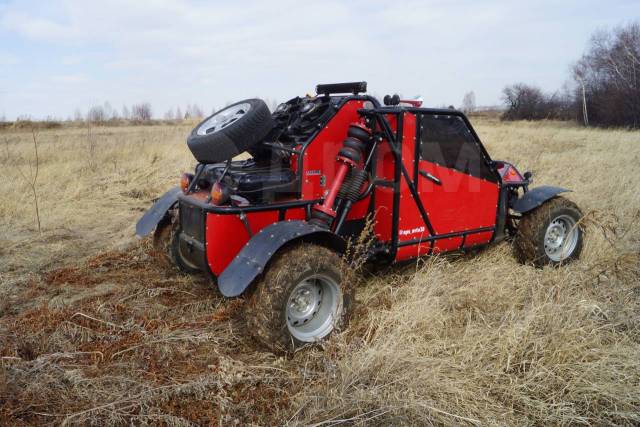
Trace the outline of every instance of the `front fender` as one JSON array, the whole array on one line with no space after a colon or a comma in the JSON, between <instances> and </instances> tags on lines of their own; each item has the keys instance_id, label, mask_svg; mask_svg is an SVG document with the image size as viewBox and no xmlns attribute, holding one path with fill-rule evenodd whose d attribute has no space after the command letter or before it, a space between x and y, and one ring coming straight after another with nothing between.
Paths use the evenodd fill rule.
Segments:
<instances>
[{"instance_id":1,"label":"front fender","mask_svg":"<svg viewBox=\"0 0 640 427\"><path fill-rule=\"evenodd\" d=\"M564 192L569 192L572 190L551 186L541 186L529 190L521 197L512 202L510 207L516 212L521 213L526 213L538 207L548 200Z\"/></svg>"},{"instance_id":2,"label":"front fender","mask_svg":"<svg viewBox=\"0 0 640 427\"><path fill-rule=\"evenodd\" d=\"M178 195L181 191L180 187L174 187L168 191L154 203L154 204L139 220L136 225L136 234L141 237L143 237L151 233L162 219L166 213L178 200Z\"/></svg>"},{"instance_id":3,"label":"front fender","mask_svg":"<svg viewBox=\"0 0 640 427\"><path fill-rule=\"evenodd\" d=\"M227 297L234 297L243 293L253 281L264 269L268 262L284 245L298 240L313 241L326 244L338 251L343 251L346 245L345 241L339 236L319 226L300 220L288 220L274 223L264 228L250 239L234 259L219 276L217 282L220 292Z\"/></svg>"}]
</instances>

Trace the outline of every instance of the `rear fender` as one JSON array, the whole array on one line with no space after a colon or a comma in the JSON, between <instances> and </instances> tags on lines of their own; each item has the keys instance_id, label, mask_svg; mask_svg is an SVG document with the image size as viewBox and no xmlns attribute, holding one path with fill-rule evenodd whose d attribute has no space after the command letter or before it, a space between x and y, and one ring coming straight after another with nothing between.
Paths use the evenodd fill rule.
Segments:
<instances>
[{"instance_id":1,"label":"rear fender","mask_svg":"<svg viewBox=\"0 0 640 427\"><path fill-rule=\"evenodd\" d=\"M572 190L551 186L541 186L529 190L521 197L511 202L511 209L518 213L526 213L540 206L545 202L561 193L568 192Z\"/></svg>"},{"instance_id":2,"label":"rear fender","mask_svg":"<svg viewBox=\"0 0 640 427\"><path fill-rule=\"evenodd\" d=\"M284 246L297 241L305 241L316 242L330 247L339 252L343 252L346 246L345 241L339 236L321 227L299 220L289 220L274 223L264 228L252 237L233 260L220 275L217 280L219 290L225 297L234 297L243 293L264 269L271 258Z\"/></svg>"},{"instance_id":3,"label":"rear fender","mask_svg":"<svg viewBox=\"0 0 640 427\"><path fill-rule=\"evenodd\" d=\"M151 233L162 219L163 219L168 210L172 208L178 199L178 195L181 191L180 187L174 187L157 200L154 204L139 220L136 225L136 234L141 237L143 237Z\"/></svg>"}]
</instances>

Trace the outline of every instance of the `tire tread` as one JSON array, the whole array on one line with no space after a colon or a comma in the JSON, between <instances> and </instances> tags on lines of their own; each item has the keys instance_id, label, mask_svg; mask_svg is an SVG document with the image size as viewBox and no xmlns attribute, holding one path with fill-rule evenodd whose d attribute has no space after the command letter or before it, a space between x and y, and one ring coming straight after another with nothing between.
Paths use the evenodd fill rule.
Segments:
<instances>
[{"instance_id":1,"label":"tire tread","mask_svg":"<svg viewBox=\"0 0 640 427\"><path fill-rule=\"evenodd\" d=\"M543 240L547 225L551 218L556 216L559 211L567 211L575 216L577 221L582 217L582 213L575 203L561 196L556 196L543 204L531 212L524 214L518 225L518 228L514 242L514 247L515 255L518 261L523 264L532 264L538 267L551 264L554 265L560 264L549 259L544 250ZM566 263L573 259L579 258L582 247L584 229L579 223L580 235L577 246L568 259L562 261L562 263Z\"/></svg>"},{"instance_id":2,"label":"tire tread","mask_svg":"<svg viewBox=\"0 0 640 427\"><path fill-rule=\"evenodd\" d=\"M262 346L276 353L285 353L293 350L305 344L296 341L289 333L284 316L283 308L287 301L288 291L295 283L299 276L311 268L317 271L327 268L335 272L340 270L343 266L341 257L332 250L322 246L306 243L302 243L291 248L278 255L269 267L263 278L257 283L249 297L245 310L245 317L249 333ZM342 315L336 325L336 329L342 328L346 323L352 302L354 290L352 285L341 280L340 286L343 294L343 306Z\"/></svg>"}]
</instances>

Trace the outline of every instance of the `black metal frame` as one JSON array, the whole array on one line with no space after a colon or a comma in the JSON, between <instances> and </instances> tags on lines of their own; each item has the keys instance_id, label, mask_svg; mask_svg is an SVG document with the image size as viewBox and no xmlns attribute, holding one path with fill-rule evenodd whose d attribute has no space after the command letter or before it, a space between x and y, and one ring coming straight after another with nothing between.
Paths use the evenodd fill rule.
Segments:
<instances>
[{"instance_id":1,"label":"black metal frame","mask_svg":"<svg viewBox=\"0 0 640 427\"><path fill-rule=\"evenodd\" d=\"M464 241L466 240L466 236L479 233L486 232L491 232L495 231L495 227L483 227L475 229L437 235L400 242L398 245L400 247L409 246L426 242L433 242L444 239L458 237L463 237L462 245L464 245Z\"/></svg>"},{"instance_id":2,"label":"black metal frame","mask_svg":"<svg viewBox=\"0 0 640 427\"><path fill-rule=\"evenodd\" d=\"M285 211L289 209L311 206L321 202L321 199L303 200L298 200L261 205L245 206L220 206L212 205L203 201L196 199L185 194L179 194L178 199L180 202L193 205L208 213L223 214L236 214L256 212L267 211Z\"/></svg>"}]
</instances>

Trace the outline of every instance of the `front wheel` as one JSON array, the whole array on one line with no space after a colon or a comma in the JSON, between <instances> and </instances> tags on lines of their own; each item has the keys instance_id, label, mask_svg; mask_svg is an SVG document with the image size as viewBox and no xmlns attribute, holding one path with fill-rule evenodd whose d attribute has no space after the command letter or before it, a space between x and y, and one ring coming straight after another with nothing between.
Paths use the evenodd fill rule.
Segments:
<instances>
[{"instance_id":1,"label":"front wheel","mask_svg":"<svg viewBox=\"0 0 640 427\"><path fill-rule=\"evenodd\" d=\"M566 263L579 258L582 250L584 230L581 223L582 213L574 203L563 197L555 197L533 211L524 215L519 223L514 245L516 256L520 262L527 264L533 264L539 267L546 265L558 265L562 263Z\"/></svg>"},{"instance_id":2,"label":"front wheel","mask_svg":"<svg viewBox=\"0 0 640 427\"><path fill-rule=\"evenodd\" d=\"M321 341L328 337L333 331L341 329L346 323L352 305L354 290L352 285L344 280L344 268L342 259L338 254L328 248L311 244L301 244L290 249L277 256L249 299L245 315L249 331L257 341L272 351L279 352L292 351L304 345Z\"/></svg>"}]
</instances>

